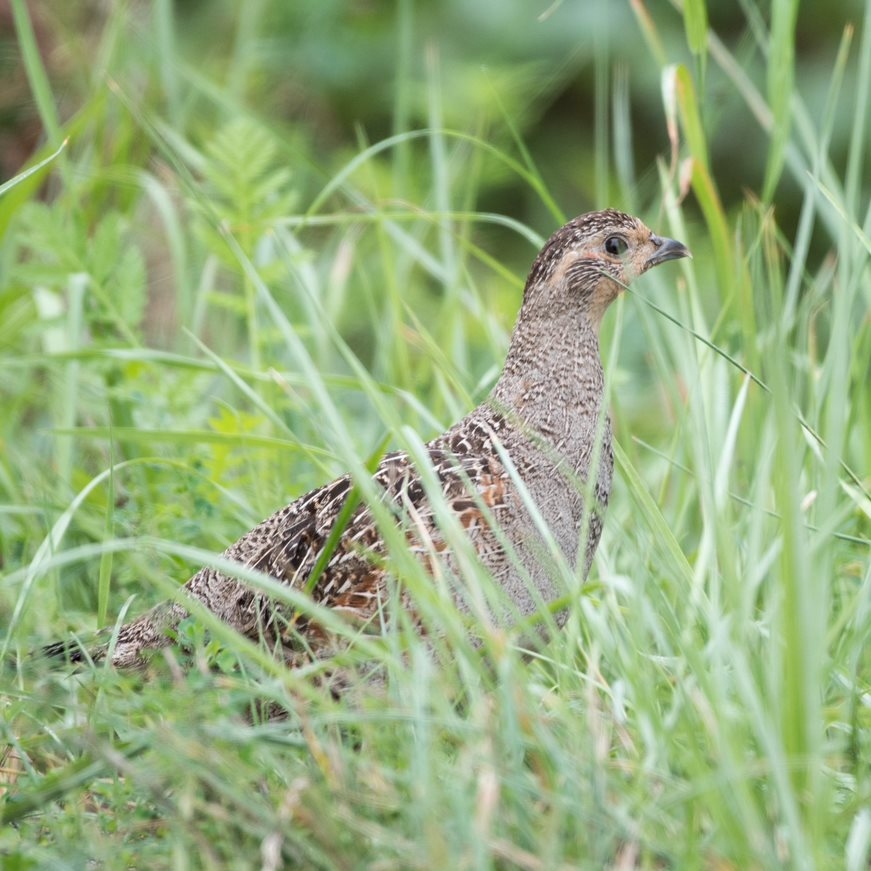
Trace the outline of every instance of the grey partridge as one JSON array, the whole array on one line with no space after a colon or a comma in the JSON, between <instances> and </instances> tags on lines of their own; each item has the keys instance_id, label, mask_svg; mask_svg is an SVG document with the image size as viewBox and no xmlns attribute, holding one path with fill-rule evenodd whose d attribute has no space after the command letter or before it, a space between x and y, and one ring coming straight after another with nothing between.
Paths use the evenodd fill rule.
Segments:
<instances>
[{"instance_id":1,"label":"grey partridge","mask_svg":"<svg viewBox=\"0 0 871 871\"><path fill-rule=\"evenodd\" d=\"M613 459L610 422L603 404L604 379L599 350L599 328L604 312L624 286L654 265L691 255L683 243L657 236L638 219L612 209L578 216L553 234L536 258L526 282L522 305L502 373L490 395L464 419L425 445L432 469L427 477L405 452L386 454L373 476L379 500L389 508L390 522L401 525L404 539L431 572L452 575L454 600L467 611L456 559L439 524L425 481L436 482L446 507L455 515L479 559L512 604L515 615L527 616L562 593L556 567L561 559L585 578L599 541L612 483ZM358 500L351 476L344 476L297 499L259 524L224 552L225 559L262 571L283 584L308 592L316 602L356 621L376 621L391 598L392 578L385 539L368 501ZM244 636L269 642L293 665L332 650L328 634L313 621L270 599L266 594L212 567L203 567L186 583L183 594L200 602ZM150 653L171 643L172 634L188 613L181 595L121 627L110 655L116 667L140 666ZM63 643L47 650L80 661L82 650ZM90 652L95 661L106 657L110 648L105 643Z\"/></svg>"}]
</instances>

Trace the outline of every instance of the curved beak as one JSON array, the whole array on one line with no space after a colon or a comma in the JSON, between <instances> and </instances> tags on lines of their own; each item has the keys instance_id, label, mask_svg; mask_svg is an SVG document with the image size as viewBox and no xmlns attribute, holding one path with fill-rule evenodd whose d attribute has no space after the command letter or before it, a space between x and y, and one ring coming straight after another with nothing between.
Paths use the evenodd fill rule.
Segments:
<instances>
[{"instance_id":1,"label":"curved beak","mask_svg":"<svg viewBox=\"0 0 871 871\"><path fill-rule=\"evenodd\" d=\"M644 265L645 269L647 269L667 261L686 257L692 258L691 253L685 244L673 239L659 237L655 235L651 235L651 243L655 246L656 250L646 261Z\"/></svg>"}]
</instances>

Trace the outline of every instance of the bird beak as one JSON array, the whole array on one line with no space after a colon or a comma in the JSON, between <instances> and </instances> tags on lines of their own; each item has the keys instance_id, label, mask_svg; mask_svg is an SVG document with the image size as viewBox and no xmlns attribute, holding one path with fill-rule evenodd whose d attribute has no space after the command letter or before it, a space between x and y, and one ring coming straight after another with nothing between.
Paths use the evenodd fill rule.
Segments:
<instances>
[{"instance_id":1,"label":"bird beak","mask_svg":"<svg viewBox=\"0 0 871 871\"><path fill-rule=\"evenodd\" d=\"M651 235L651 243L655 246L656 250L652 256L648 258L644 265L645 270L669 260L684 258L685 257L692 258L691 251L682 243L673 239L659 237L655 235Z\"/></svg>"}]
</instances>

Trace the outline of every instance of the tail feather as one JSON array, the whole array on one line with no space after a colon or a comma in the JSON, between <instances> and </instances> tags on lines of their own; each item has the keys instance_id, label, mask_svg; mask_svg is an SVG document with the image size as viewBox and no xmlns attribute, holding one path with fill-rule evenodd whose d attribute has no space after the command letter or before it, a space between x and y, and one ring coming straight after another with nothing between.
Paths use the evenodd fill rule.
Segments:
<instances>
[{"instance_id":1,"label":"tail feather","mask_svg":"<svg viewBox=\"0 0 871 871\"><path fill-rule=\"evenodd\" d=\"M113 667L124 669L140 668L146 665L150 654L171 644L173 631L189 614L180 604L168 602L157 606L150 611L120 628L113 644L108 631L99 632L93 644L84 644L75 639L55 642L41 648L41 656L51 659L62 660L74 665L103 662L111 652L111 663Z\"/></svg>"},{"instance_id":2,"label":"tail feather","mask_svg":"<svg viewBox=\"0 0 871 871\"><path fill-rule=\"evenodd\" d=\"M97 643L90 645L84 645L79 640L72 639L52 643L41 648L40 653L43 658L62 660L70 664L79 665L87 662L98 663L104 659L108 648L108 642Z\"/></svg>"}]
</instances>

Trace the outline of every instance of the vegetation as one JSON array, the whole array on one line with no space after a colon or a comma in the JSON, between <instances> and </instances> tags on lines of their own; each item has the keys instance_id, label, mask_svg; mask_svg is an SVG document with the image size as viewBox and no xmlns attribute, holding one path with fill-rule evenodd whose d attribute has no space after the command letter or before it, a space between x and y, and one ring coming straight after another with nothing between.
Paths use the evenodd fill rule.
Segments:
<instances>
[{"instance_id":1,"label":"vegetation","mask_svg":"<svg viewBox=\"0 0 871 871\"><path fill-rule=\"evenodd\" d=\"M675 5L559 2L533 11L527 0L466 4L297 2L110 3L105 18L89 4L12 3L14 40L40 130L31 172L9 180L0 196L0 649L2 653L0 848L4 868L829 868L868 869L871 855L871 406L869 96L871 85L871 5L800 9L797 0L743 1L729 14L694 0ZM695 260L647 275L607 314L603 344L618 445L618 480L591 580L573 593L570 623L543 651L524 656L516 630L466 626L396 543L390 556L440 639L427 648L401 624L357 642L341 664L351 672L377 662L387 680L335 699L316 680L323 667L292 674L203 614L183 627L185 647L138 676L98 666L73 674L33 656L43 643L111 626L170 594L189 574L276 507L350 468L360 477L385 446L411 449L458 418L488 392L503 358L525 275L541 241L569 215L608 205L624 208L691 246Z\"/></svg>"}]
</instances>

